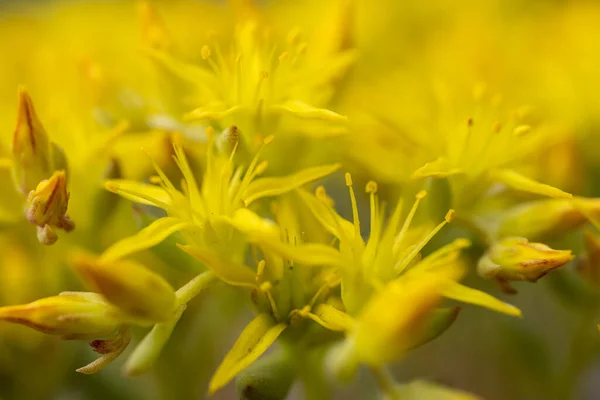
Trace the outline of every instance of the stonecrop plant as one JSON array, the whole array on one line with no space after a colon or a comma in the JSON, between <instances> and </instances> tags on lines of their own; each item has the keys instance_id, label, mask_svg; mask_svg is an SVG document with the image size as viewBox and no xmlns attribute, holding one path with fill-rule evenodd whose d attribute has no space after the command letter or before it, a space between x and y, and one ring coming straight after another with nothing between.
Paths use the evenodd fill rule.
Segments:
<instances>
[{"instance_id":1,"label":"stonecrop plant","mask_svg":"<svg viewBox=\"0 0 600 400\"><path fill-rule=\"evenodd\" d=\"M543 15L523 14L524 1L435 5L418 1L370 3L362 0L131 1L0 4L0 49L6 58L0 67L0 177L3 187L0 210L0 399L93 398L137 399L230 398L250 399L341 398L429 399L580 398L582 378L600 351L600 236L600 205L596 157L598 104L589 99L588 114L572 111L575 100L562 92L584 90L569 81L600 82L597 72L557 69L547 72L564 85L548 83L532 63L511 61L527 55L541 31L556 38L569 29L597 30L583 15L600 11L600 7L576 3L555 33L541 29L565 13L549 1ZM510 21L519 21L526 45L509 35ZM549 66L563 49L539 48ZM496 348L483 359L468 348ZM595 62L591 53L573 55L577 62ZM495 379L480 380L484 370Z\"/></svg>"}]
</instances>

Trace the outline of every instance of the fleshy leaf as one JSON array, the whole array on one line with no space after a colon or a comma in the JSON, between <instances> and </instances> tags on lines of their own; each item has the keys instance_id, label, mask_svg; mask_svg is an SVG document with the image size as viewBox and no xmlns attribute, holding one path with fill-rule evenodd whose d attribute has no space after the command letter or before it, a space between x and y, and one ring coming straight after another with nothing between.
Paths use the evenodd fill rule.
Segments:
<instances>
[{"instance_id":1,"label":"fleshy leaf","mask_svg":"<svg viewBox=\"0 0 600 400\"><path fill-rule=\"evenodd\" d=\"M344 312L328 304L320 304L315 307L312 313L309 314L309 318L313 319L313 320L329 330L345 332L351 330L355 323L353 318Z\"/></svg>"},{"instance_id":2,"label":"fleshy leaf","mask_svg":"<svg viewBox=\"0 0 600 400\"><path fill-rule=\"evenodd\" d=\"M502 301L486 293L460 284L452 281L442 292L443 296L451 299L470 304L478 305L499 312L514 316L522 317L522 312L516 307Z\"/></svg>"},{"instance_id":3,"label":"fleshy leaf","mask_svg":"<svg viewBox=\"0 0 600 400\"><path fill-rule=\"evenodd\" d=\"M256 200L265 197L279 195L290 191L312 181L316 180L331 174L340 168L341 164L333 164L329 165L308 168L287 176L281 177L276 177L260 178L251 182L242 197L247 206Z\"/></svg>"},{"instance_id":4,"label":"fleshy leaf","mask_svg":"<svg viewBox=\"0 0 600 400\"><path fill-rule=\"evenodd\" d=\"M267 314L260 314L246 326L236 342L214 374L209 385L209 393L213 393L224 386L240 372L257 360L271 345L279 336L288 325L282 323L278 324Z\"/></svg>"},{"instance_id":5,"label":"fleshy leaf","mask_svg":"<svg viewBox=\"0 0 600 400\"><path fill-rule=\"evenodd\" d=\"M552 186L535 181L520 174L515 171L508 169L497 169L490 172L491 178L501 182L513 189L546 196L558 198L572 198L571 194L563 191Z\"/></svg>"},{"instance_id":6,"label":"fleshy leaf","mask_svg":"<svg viewBox=\"0 0 600 400\"><path fill-rule=\"evenodd\" d=\"M101 259L104 262L108 262L122 258L130 254L155 246L164 240L170 235L177 232L194 225L175 218L169 217L164 217L156 220L151 224L137 233L136 235L125 238L114 244L110 247L102 254Z\"/></svg>"},{"instance_id":7,"label":"fleshy leaf","mask_svg":"<svg viewBox=\"0 0 600 400\"><path fill-rule=\"evenodd\" d=\"M202 250L190 245L182 245L178 244L178 247L199 261L204 263L217 277L226 283L237 286L251 287L252 288L256 287L256 276L254 271L248 267L230 260L225 259L216 253L209 250Z\"/></svg>"},{"instance_id":8,"label":"fleshy leaf","mask_svg":"<svg viewBox=\"0 0 600 400\"><path fill-rule=\"evenodd\" d=\"M142 204L154 206L165 209L171 206L172 201L167 191L161 187L154 185L127 180L107 180L104 185L106 189L123 197L131 201Z\"/></svg>"}]
</instances>

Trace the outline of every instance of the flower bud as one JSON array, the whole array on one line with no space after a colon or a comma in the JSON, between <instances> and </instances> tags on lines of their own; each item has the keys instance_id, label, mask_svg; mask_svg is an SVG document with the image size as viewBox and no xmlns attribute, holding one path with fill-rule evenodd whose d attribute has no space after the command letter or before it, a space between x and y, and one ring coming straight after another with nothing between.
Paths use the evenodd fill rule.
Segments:
<instances>
[{"instance_id":1,"label":"flower bud","mask_svg":"<svg viewBox=\"0 0 600 400\"><path fill-rule=\"evenodd\" d=\"M552 270L565 264L574 258L570 250L555 250L542 243L530 243L527 239L519 237L510 237L501 240L492 245L479 261L478 266L478 272L483 278L494 279L503 284L506 291L515 291L506 283L510 281L524 281L535 282Z\"/></svg>"},{"instance_id":2,"label":"flower bud","mask_svg":"<svg viewBox=\"0 0 600 400\"><path fill-rule=\"evenodd\" d=\"M422 331L416 338L412 348L415 348L425 344L435 339L445 332L456 320L461 309L460 307L452 307L450 308L439 308L432 311Z\"/></svg>"},{"instance_id":3,"label":"flower bud","mask_svg":"<svg viewBox=\"0 0 600 400\"><path fill-rule=\"evenodd\" d=\"M52 228L54 227L62 229L68 232L75 228L73 221L65 214L68 207L69 195L66 188L66 178L64 170L54 172L54 173L49 179L43 180L37 185L36 189L31 191L27 198L27 209L26 214L28 221L38 227L38 238L42 244L51 244L55 242L58 237Z\"/></svg>"},{"instance_id":4,"label":"flower bud","mask_svg":"<svg viewBox=\"0 0 600 400\"><path fill-rule=\"evenodd\" d=\"M94 293L65 292L60 295L41 299L31 303L23 305L0 307L0 319L25 325L44 333L59 335L66 339L88 339L111 334L116 329L120 322L117 318L117 311L99 295Z\"/></svg>"},{"instance_id":5,"label":"flower bud","mask_svg":"<svg viewBox=\"0 0 600 400\"><path fill-rule=\"evenodd\" d=\"M41 180L46 179L51 171L50 144L48 136L36 113L30 96L24 87L20 87L18 94L18 104L17 123L13 137L12 150L14 161L14 168L13 175L16 183L21 193L26 194L36 186Z\"/></svg>"},{"instance_id":6,"label":"flower bud","mask_svg":"<svg viewBox=\"0 0 600 400\"><path fill-rule=\"evenodd\" d=\"M67 162L66 157L62 149L50 140L36 113L30 96L24 88L20 86L18 96L18 106L17 123L13 137L12 147L13 163L13 179L17 188L23 195L27 195L41 181L48 178L55 171L61 169L67 170Z\"/></svg>"},{"instance_id":7,"label":"flower bud","mask_svg":"<svg viewBox=\"0 0 600 400\"><path fill-rule=\"evenodd\" d=\"M100 293L112 304L119 308L125 316L134 322L141 324L150 324L167 321L173 318L177 305L175 294L173 289L166 280L137 262L126 260L117 260L106 262L91 255L82 253L76 256L73 262L74 267L84 280Z\"/></svg>"},{"instance_id":8,"label":"flower bud","mask_svg":"<svg viewBox=\"0 0 600 400\"><path fill-rule=\"evenodd\" d=\"M497 231L498 237L517 236L527 237L532 240L545 240L563 234L567 231L577 228L586 222L586 217L571 199L547 199L531 202L519 205L507 211L504 215ZM577 199L579 203L591 212L595 214L600 208L600 199Z\"/></svg>"},{"instance_id":9,"label":"flower bud","mask_svg":"<svg viewBox=\"0 0 600 400\"><path fill-rule=\"evenodd\" d=\"M280 349L264 356L237 375L235 385L240 399L251 400L281 400L285 399L296 377L296 372L294 365L283 350Z\"/></svg>"}]
</instances>

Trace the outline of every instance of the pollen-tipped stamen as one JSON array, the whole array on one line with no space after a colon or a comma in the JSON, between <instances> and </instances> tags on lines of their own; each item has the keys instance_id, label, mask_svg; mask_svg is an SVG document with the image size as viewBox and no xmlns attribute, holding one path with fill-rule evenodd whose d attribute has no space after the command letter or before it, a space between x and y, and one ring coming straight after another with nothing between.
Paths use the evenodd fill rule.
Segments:
<instances>
[{"instance_id":1,"label":"pollen-tipped stamen","mask_svg":"<svg viewBox=\"0 0 600 400\"><path fill-rule=\"evenodd\" d=\"M426 197L427 193L425 190L420 190L415 197L415 201L408 215L405 220L403 225L400 231L395 240L393 248L393 254L396 255L399 250L403 240L405 236L417 210L422 199Z\"/></svg>"},{"instance_id":2,"label":"pollen-tipped stamen","mask_svg":"<svg viewBox=\"0 0 600 400\"><path fill-rule=\"evenodd\" d=\"M353 184L352 179L350 173L346 173L345 176L346 185L349 191L352 209L353 217L353 222L355 234L355 238L360 238L361 236L360 223L358 211L357 203L355 195L353 188Z\"/></svg>"},{"instance_id":3,"label":"pollen-tipped stamen","mask_svg":"<svg viewBox=\"0 0 600 400\"><path fill-rule=\"evenodd\" d=\"M455 210L451 209L446 215L444 220L434 228L431 232L418 242L404 258L395 266L395 271L398 275L405 269L420 252L425 246L445 225L451 222L455 214Z\"/></svg>"}]
</instances>

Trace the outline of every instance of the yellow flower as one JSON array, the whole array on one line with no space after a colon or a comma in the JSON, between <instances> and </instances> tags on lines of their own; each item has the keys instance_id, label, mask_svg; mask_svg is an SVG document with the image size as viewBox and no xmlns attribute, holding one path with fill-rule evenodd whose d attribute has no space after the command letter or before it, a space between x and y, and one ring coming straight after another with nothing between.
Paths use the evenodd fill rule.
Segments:
<instances>
[{"instance_id":1,"label":"yellow flower","mask_svg":"<svg viewBox=\"0 0 600 400\"><path fill-rule=\"evenodd\" d=\"M412 221L421 202L428 194L424 191L419 192L414 203L401 226L402 202L398 204L385 225L377 192L377 186L373 181L367 184L366 190L370 197L370 233L366 242L361 235L359 213L350 175L346 173L346 183L349 190L353 213L353 222L346 221L331 207L323 187L317 188L316 197L304 191L297 191L315 216L329 232L333 234L339 241L338 265L344 265L342 272L342 297L349 314L354 315L358 314L368 299L387 283L393 281L407 271L418 269L434 269L445 264L461 266L460 250L471 245L466 239L458 239L452 243L441 248L421 260L420 253L427 243L447 224L453 220L454 210L449 210L443 221L430 231L413 239L409 233ZM444 294L448 297L484 306L513 315L519 315L520 311L489 296L481 297L479 292L456 283Z\"/></svg>"},{"instance_id":2,"label":"yellow flower","mask_svg":"<svg viewBox=\"0 0 600 400\"><path fill-rule=\"evenodd\" d=\"M535 282L552 270L565 264L574 258L570 250L555 250L541 243L530 243L527 239L518 237L508 237L500 240L492 245L478 263L478 274L487 279L495 279L507 292L516 292L508 283L510 281L524 281Z\"/></svg>"},{"instance_id":3,"label":"yellow flower","mask_svg":"<svg viewBox=\"0 0 600 400\"><path fill-rule=\"evenodd\" d=\"M219 152L216 148L214 135L209 127L206 151L206 166L199 186L182 147L177 141L174 145L176 162L184 178L182 190L178 190L159 167L155 165L158 177L152 180L161 186L123 180L108 180L105 185L107 189L133 201L162 208L173 218L194 224L194 228L182 233L189 244L201 249L212 248L214 252L233 255L234 259L240 260L243 244L233 232L225 217L231 217L235 211L248 206L261 198L278 195L290 191L307 183L323 177L337 170L340 165L334 164L306 169L287 176L279 177L260 177L268 166L267 162L258 162L262 148L271 142L272 137L266 138L261 148L247 167L234 165L234 160L238 144L234 143L230 154Z\"/></svg>"},{"instance_id":4,"label":"yellow flower","mask_svg":"<svg viewBox=\"0 0 600 400\"><path fill-rule=\"evenodd\" d=\"M206 32L209 39L200 49L200 60L194 62L193 57L180 57L167 44L168 24L161 25L156 18L148 19L156 13L144 12L145 20L156 22L147 25L145 33L151 44L146 51L160 67L162 79L182 86L178 93L185 93L185 104L194 104L195 108L185 115L185 120L211 124L223 130L232 125L238 126L241 138L239 147L247 149L253 155L261 145L263 136L276 135L283 147L292 148L302 140L308 145L313 146L305 137L327 137L336 136L346 132L347 118L329 109L337 87L356 58L356 50L347 47L349 5L342 1L336 1L326 6L316 3L306 7L319 8L320 18L311 17L311 25L306 22L287 24L279 12L271 16L269 7L256 7L248 4L240 5L231 3L235 16L225 24L231 29ZM268 154L268 160L288 169L292 161L275 152ZM325 39L321 33L338 29ZM302 29L303 25L311 26L305 33ZM331 25L339 20L340 25Z\"/></svg>"}]
</instances>

